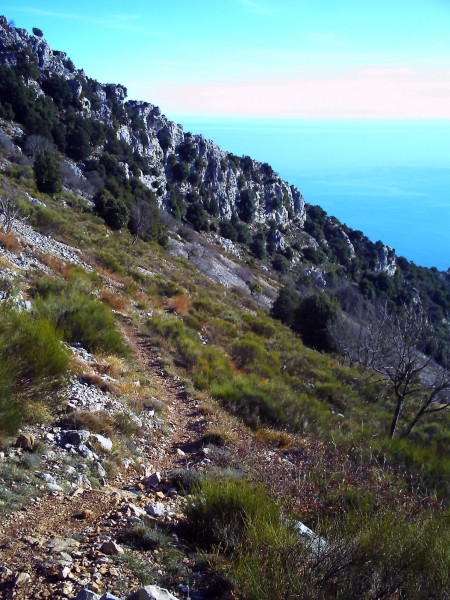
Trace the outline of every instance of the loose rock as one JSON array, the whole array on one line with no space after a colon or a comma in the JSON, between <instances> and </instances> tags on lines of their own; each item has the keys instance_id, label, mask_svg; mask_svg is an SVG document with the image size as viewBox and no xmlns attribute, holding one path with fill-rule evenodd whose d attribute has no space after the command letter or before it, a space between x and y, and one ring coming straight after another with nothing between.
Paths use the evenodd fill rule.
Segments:
<instances>
[{"instance_id":1,"label":"loose rock","mask_svg":"<svg viewBox=\"0 0 450 600\"><path fill-rule=\"evenodd\" d=\"M152 585L150 586L146 586L140 589L136 593L135 600L179 600L165 589Z\"/></svg>"},{"instance_id":2,"label":"loose rock","mask_svg":"<svg viewBox=\"0 0 450 600\"><path fill-rule=\"evenodd\" d=\"M110 541L104 542L100 548L100 552L107 555L116 555L124 552L123 548L120 546L115 542L111 540Z\"/></svg>"}]
</instances>

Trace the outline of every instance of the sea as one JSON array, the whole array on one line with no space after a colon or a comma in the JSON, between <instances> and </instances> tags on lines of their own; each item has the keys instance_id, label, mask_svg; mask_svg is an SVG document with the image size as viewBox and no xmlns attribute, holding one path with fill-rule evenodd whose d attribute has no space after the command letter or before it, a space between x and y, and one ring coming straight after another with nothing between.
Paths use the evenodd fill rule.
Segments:
<instances>
[{"instance_id":1,"label":"sea","mask_svg":"<svg viewBox=\"0 0 450 600\"><path fill-rule=\"evenodd\" d=\"M396 250L397 255L402 256L420 266L433 267L445 272L450 266L450 120L344 120L262 119L179 116L169 117L183 125L185 131L202 134L226 150L240 156L245 155L270 164L282 178L299 189L308 203L318 205L350 227L361 231L375 242L379 240Z\"/></svg>"}]
</instances>

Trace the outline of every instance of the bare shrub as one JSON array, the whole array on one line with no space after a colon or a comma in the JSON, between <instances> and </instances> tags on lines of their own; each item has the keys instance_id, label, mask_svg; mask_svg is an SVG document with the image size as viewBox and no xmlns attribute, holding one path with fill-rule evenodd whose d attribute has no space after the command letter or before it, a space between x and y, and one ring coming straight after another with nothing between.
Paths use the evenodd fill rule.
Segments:
<instances>
[{"instance_id":1,"label":"bare shrub","mask_svg":"<svg viewBox=\"0 0 450 600\"><path fill-rule=\"evenodd\" d=\"M5 233L9 233L11 232L14 221L20 217L20 209L16 193L11 189L5 189L3 193L0 197L0 215L2 219L2 223L1 226Z\"/></svg>"}]
</instances>

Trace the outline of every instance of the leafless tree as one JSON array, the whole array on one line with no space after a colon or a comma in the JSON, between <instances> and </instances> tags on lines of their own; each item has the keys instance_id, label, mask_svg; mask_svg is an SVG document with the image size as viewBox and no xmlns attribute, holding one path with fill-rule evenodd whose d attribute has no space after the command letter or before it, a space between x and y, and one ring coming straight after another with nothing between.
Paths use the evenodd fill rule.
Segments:
<instances>
[{"instance_id":1,"label":"leafless tree","mask_svg":"<svg viewBox=\"0 0 450 600\"><path fill-rule=\"evenodd\" d=\"M45 150L54 151L54 145L52 141L45 137L41 135L37 134L33 134L28 136L25 143L25 153L30 157L34 159L38 153Z\"/></svg>"},{"instance_id":2,"label":"leafless tree","mask_svg":"<svg viewBox=\"0 0 450 600\"><path fill-rule=\"evenodd\" d=\"M450 374L447 368L437 365L424 351L433 334L425 316L421 310L405 306L400 314L391 314L385 305L379 308L376 316L358 327L353 322L341 323L340 332L334 331L335 340L339 337L340 349L351 363L357 363L377 374L389 385L395 400L395 406L389 431L391 439L398 433L400 417L405 417L406 424L401 435L408 436L419 421L426 415L450 409Z\"/></svg>"},{"instance_id":3,"label":"leafless tree","mask_svg":"<svg viewBox=\"0 0 450 600\"><path fill-rule=\"evenodd\" d=\"M17 201L17 197L14 191L10 189L6 190L6 188L3 193L0 197L0 216L2 217L2 221L1 226L5 233L10 233L14 222L14 220L18 219L20 215L20 209L19 205Z\"/></svg>"},{"instance_id":4,"label":"leafless tree","mask_svg":"<svg viewBox=\"0 0 450 600\"><path fill-rule=\"evenodd\" d=\"M131 221L134 234L134 244L140 238L146 239L151 235L154 225L154 221L156 214L148 203L140 201L132 208L131 215Z\"/></svg>"}]
</instances>

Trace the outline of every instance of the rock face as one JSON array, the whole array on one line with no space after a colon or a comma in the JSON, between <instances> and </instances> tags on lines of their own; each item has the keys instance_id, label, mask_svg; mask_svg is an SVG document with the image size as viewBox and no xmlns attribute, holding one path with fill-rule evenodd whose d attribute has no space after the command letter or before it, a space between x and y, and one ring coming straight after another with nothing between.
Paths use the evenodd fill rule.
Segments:
<instances>
[{"instance_id":1,"label":"rock face","mask_svg":"<svg viewBox=\"0 0 450 600\"><path fill-rule=\"evenodd\" d=\"M46 78L57 77L65 80L78 102L77 112L113 128L118 141L126 143L139 158L139 167L129 158L119 163L127 177L137 176L145 186L154 192L159 207L168 210L178 219L186 212L187 219L196 227L194 219L205 219L217 226L217 219L236 223L236 219L249 225L252 234L270 231L268 240L276 251L284 252L292 239L291 231L303 233L306 217L305 200L296 188L281 180L268 164L256 161L247 156L238 157L223 150L210 139L184 131L182 126L167 119L158 107L147 102L126 99L127 91L124 86L116 84L103 84L89 79L82 70L77 70L64 52L53 50L44 39L9 25L5 17L0 17L0 64L21 68L25 73L24 63L30 63L39 69L39 77L23 78L36 95L43 95ZM384 247L379 250L374 271L393 275L396 269L395 255L391 249ZM329 218L334 234L350 260L357 258L352 241L338 222L333 225ZM85 195L89 202L97 188L81 175L88 170L82 161L77 164L67 163L77 178L90 186ZM312 236L304 236L303 247L316 248L317 240ZM80 261L79 257L70 257L71 261Z\"/></svg>"},{"instance_id":2,"label":"rock face","mask_svg":"<svg viewBox=\"0 0 450 600\"><path fill-rule=\"evenodd\" d=\"M148 187L157 193L160 206L168 208L176 194L194 194L202 205L227 221L235 213L249 223L266 223L273 221L280 225L285 225L294 217L302 224L305 218L305 202L300 192L279 178L269 165L260 163L248 157L240 158L227 153L214 143L200 135L194 135L184 132L182 126L172 122L165 117L157 106L141 101L125 101L126 89L121 85L99 84L90 89L83 70L76 70L63 52L53 50L44 39L31 35L25 30L9 26L5 18L0 16L0 64L15 66L25 51L32 54L26 60L34 60L44 78L54 75L64 78L69 84L74 94L80 98L84 113L109 125L113 123L111 106L115 103L126 109L117 129L117 138L129 144L145 159L150 168L148 174L141 174L141 180ZM37 94L42 93L40 85L33 81ZM88 87L91 100L87 99Z\"/></svg>"}]
</instances>

